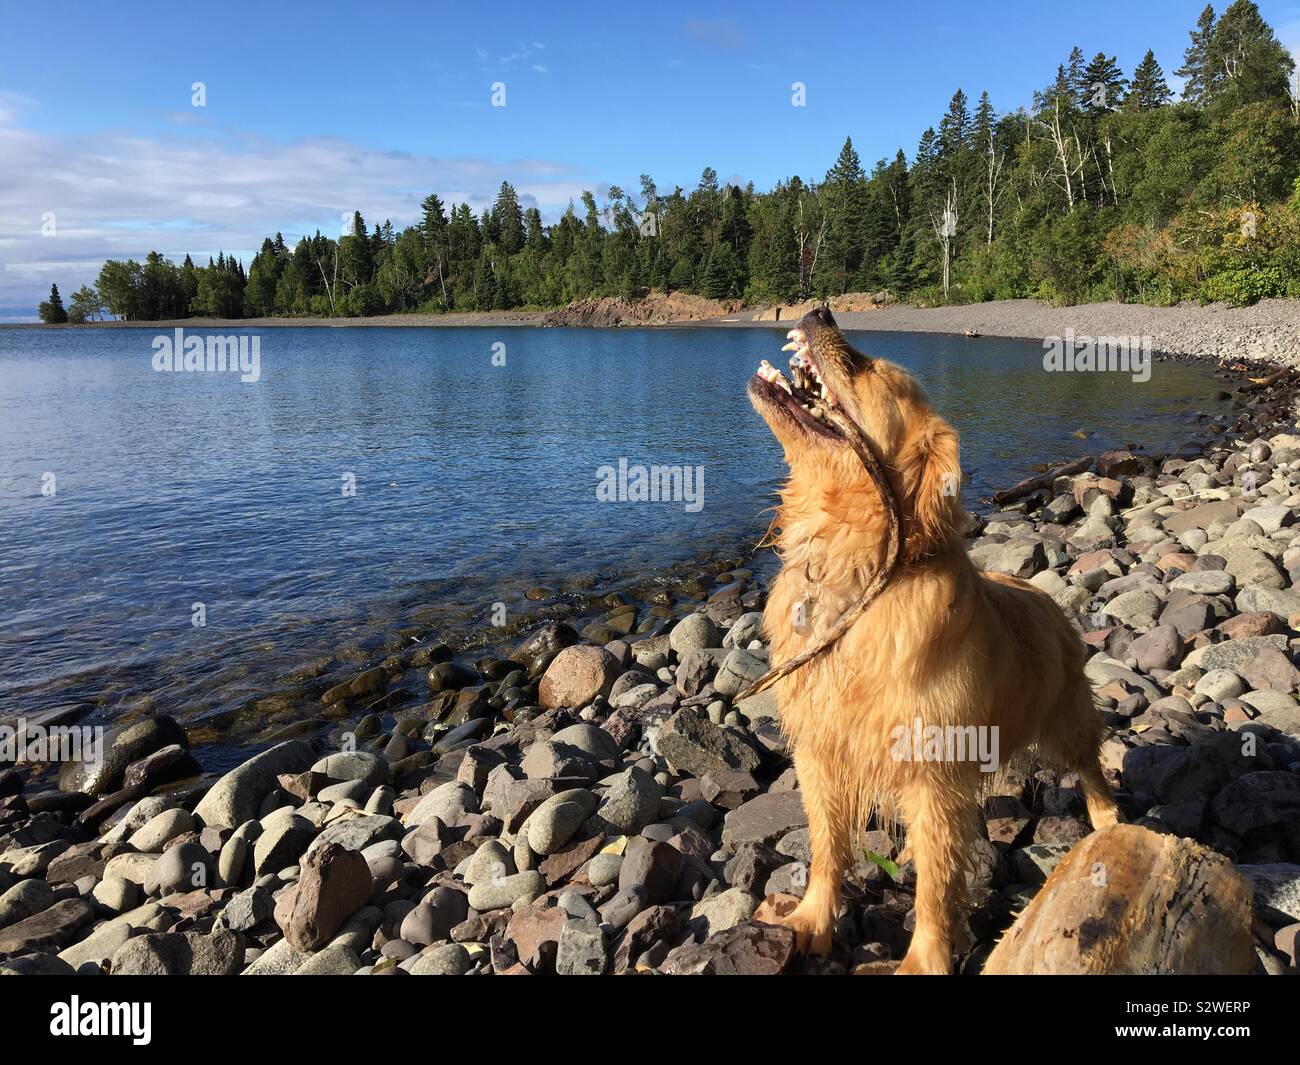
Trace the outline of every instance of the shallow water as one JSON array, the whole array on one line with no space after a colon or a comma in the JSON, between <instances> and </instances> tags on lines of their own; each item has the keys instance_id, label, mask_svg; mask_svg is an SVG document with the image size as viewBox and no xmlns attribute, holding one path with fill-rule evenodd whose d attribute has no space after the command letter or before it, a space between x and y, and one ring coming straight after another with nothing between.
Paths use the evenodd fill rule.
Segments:
<instances>
[{"instance_id":1,"label":"shallow water","mask_svg":"<svg viewBox=\"0 0 1300 1065\"><path fill-rule=\"evenodd\" d=\"M154 709L191 721L277 689L304 663L362 663L381 654L404 628L451 637L525 605L521 592L534 584L557 590L592 581L600 587L741 549L761 536L782 466L779 448L745 399L745 382L761 357L782 361L783 330L326 329L272 329L260 332L260 379L243 383L235 373L156 373L152 330L0 330L0 662L0 716L81 704L106 720L127 709ZM1119 374L1044 373L1040 343L930 335L861 333L855 344L910 367L961 434L969 502L1028 474L1032 465L1133 442L1158 451L1188 439L1187 410L1210 407L1218 386L1207 367L1162 361L1145 384ZM703 468L702 502L599 502L600 467L627 464Z\"/></svg>"}]
</instances>

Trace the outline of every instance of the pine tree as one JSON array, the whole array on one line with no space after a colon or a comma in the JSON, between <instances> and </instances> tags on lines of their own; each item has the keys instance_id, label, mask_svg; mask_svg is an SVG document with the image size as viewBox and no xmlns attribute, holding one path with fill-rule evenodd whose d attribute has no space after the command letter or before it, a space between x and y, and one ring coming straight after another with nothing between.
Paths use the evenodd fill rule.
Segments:
<instances>
[{"instance_id":1,"label":"pine tree","mask_svg":"<svg viewBox=\"0 0 1300 1065\"><path fill-rule=\"evenodd\" d=\"M1125 103L1143 111L1152 110L1165 105L1172 99L1172 94L1168 86L1161 68L1152 50L1148 50L1136 69Z\"/></svg>"},{"instance_id":2,"label":"pine tree","mask_svg":"<svg viewBox=\"0 0 1300 1065\"><path fill-rule=\"evenodd\" d=\"M827 216L827 228L818 259L814 281L819 291L826 295L848 292L853 276L861 265L863 256L863 225L866 209L865 179L858 154L853 147L851 139L847 137L836 161L827 173L819 193Z\"/></svg>"},{"instance_id":3,"label":"pine tree","mask_svg":"<svg viewBox=\"0 0 1300 1065\"><path fill-rule=\"evenodd\" d=\"M1286 97L1290 75L1295 67L1294 61L1264 20L1253 0L1235 0L1217 21L1208 51L1212 73L1208 94L1211 98L1223 100L1226 106L1234 107L1249 103Z\"/></svg>"},{"instance_id":4,"label":"pine tree","mask_svg":"<svg viewBox=\"0 0 1300 1065\"><path fill-rule=\"evenodd\" d=\"M1199 16L1196 27L1189 34L1191 42L1185 52L1183 65L1174 72L1176 76L1184 79L1182 98L1199 105L1204 102L1208 94L1213 74L1210 55L1216 17L1212 5L1207 4Z\"/></svg>"},{"instance_id":5,"label":"pine tree","mask_svg":"<svg viewBox=\"0 0 1300 1065\"><path fill-rule=\"evenodd\" d=\"M38 311L41 321L47 324L64 324L68 322L68 316L56 284L51 287L50 298L39 305Z\"/></svg>"},{"instance_id":6,"label":"pine tree","mask_svg":"<svg viewBox=\"0 0 1300 1065\"><path fill-rule=\"evenodd\" d=\"M946 161L954 159L968 143L970 134L970 119L967 97L959 87L951 98L947 111L939 123L938 142L940 159Z\"/></svg>"},{"instance_id":7,"label":"pine tree","mask_svg":"<svg viewBox=\"0 0 1300 1065\"><path fill-rule=\"evenodd\" d=\"M523 214L515 189L507 182L503 180L492 209L492 220L501 248L508 254L513 254L523 248L525 237Z\"/></svg>"},{"instance_id":8,"label":"pine tree","mask_svg":"<svg viewBox=\"0 0 1300 1065\"><path fill-rule=\"evenodd\" d=\"M1078 97L1079 105L1087 110L1098 111L1117 109L1122 101L1127 84L1114 57L1108 57L1100 51L1090 62L1084 72L1084 83Z\"/></svg>"},{"instance_id":9,"label":"pine tree","mask_svg":"<svg viewBox=\"0 0 1300 1065\"><path fill-rule=\"evenodd\" d=\"M1084 54L1079 46L1075 45L1071 51L1065 67L1065 78L1069 90L1076 99L1082 96L1086 87L1085 76L1085 63Z\"/></svg>"}]
</instances>

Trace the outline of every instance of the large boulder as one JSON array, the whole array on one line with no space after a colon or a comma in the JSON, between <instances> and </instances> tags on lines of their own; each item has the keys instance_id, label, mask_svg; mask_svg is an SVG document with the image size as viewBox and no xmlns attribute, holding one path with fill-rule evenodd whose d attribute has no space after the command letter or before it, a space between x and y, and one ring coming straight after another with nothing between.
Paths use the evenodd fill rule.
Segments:
<instances>
[{"instance_id":1,"label":"large boulder","mask_svg":"<svg viewBox=\"0 0 1300 1065\"><path fill-rule=\"evenodd\" d=\"M79 792L89 795L105 795L121 787L128 766L164 748L175 745L188 750L188 742L184 729L172 718L165 716L147 718L113 728L105 736L99 758L64 762L58 777L58 789L65 792Z\"/></svg>"},{"instance_id":2,"label":"large boulder","mask_svg":"<svg viewBox=\"0 0 1300 1065\"><path fill-rule=\"evenodd\" d=\"M1250 888L1227 858L1194 842L1121 823L1091 834L1073 847L995 948L984 967L985 974L1246 974L1255 966Z\"/></svg>"},{"instance_id":3,"label":"large boulder","mask_svg":"<svg viewBox=\"0 0 1300 1065\"><path fill-rule=\"evenodd\" d=\"M304 952L314 951L329 941L351 916L364 906L374 888L373 878L365 858L359 851L349 850L335 843L327 843L304 858L298 882L292 889L293 897L283 929L286 938L294 949Z\"/></svg>"},{"instance_id":4,"label":"large boulder","mask_svg":"<svg viewBox=\"0 0 1300 1065\"><path fill-rule=\"evenodd\" d=\"M266 796L278 786L277 776L282 773L297 773L307 770L316 759L307 743L297 740L289 740L257 754L217 780L196 806L195 813L206 825L219 828L235 828L246 821L255 819Z\"/></svg>"},{"instance_id":5,"label":"large boulder","mask_svg":"<svg viewBox=\"0 0 1300 1065\"><path fill-rule=\"evenodd\" d=\"M618 660L602 647L583 645L572 645L561 650L546 669L539 686L539 703L545 709L585 706L599 695L607 697L619 672Z\"/></svg>"}]
</instances>

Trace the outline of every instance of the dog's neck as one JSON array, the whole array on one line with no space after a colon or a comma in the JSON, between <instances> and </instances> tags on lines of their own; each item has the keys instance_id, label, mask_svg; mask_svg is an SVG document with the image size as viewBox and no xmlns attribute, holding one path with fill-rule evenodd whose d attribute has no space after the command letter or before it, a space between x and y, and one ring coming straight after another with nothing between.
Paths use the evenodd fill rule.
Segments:
<instances>
[{"instance_id":1,"label":"dog's neck","mask_svg":"<svg viewBox=\"0 0 1300 1065\"><path fill-rule=\"evenodd\" d=\"M833 492L822 491L819 486L793 476L783 490L777 521L780 531L777 541L777 550L786 568L801 573L810 585L827 588L851 597L859 593L885 559L887 549L888 519L873 489L866 485L850 485Z\"/></svg>"}]
</instances>

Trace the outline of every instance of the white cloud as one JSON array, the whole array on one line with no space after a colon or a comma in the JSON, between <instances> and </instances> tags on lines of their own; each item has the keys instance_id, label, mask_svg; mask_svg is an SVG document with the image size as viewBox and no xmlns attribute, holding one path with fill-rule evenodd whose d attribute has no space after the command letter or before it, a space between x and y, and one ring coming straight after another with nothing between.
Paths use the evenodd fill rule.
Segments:
<instances>
[{"instance_id":1,"label":"white cloud","mask_svg":"<svg viewBox=\"0 0 1300 1065\"><path fill-rule=\"evenodd\" d=\"M344 215L359 209L370 225L390 218L398 229L417 220L420 201L433 190L447 203L469 202L477 213L492 200L502 180L510 180L526 205L539 207L547 217L556 216L594 182L581 180L571 167L550 160L443 157L371 149L337 138L313 138L281 143L246 134L190 128L160 135L113 132L78 135L39 134L15 122L24 102L0 95L0 156L9 164L0 169L0 314L28 313L56 282L64 294L94 280L105 258L141 258L154 249L179 262L189 252L198 263L222 250L248 260L266 236L281 232L290 244L316 229L337 236ZM42 220L52 213L54 234L42 234Z\"/></svg>"}]
</instances>

